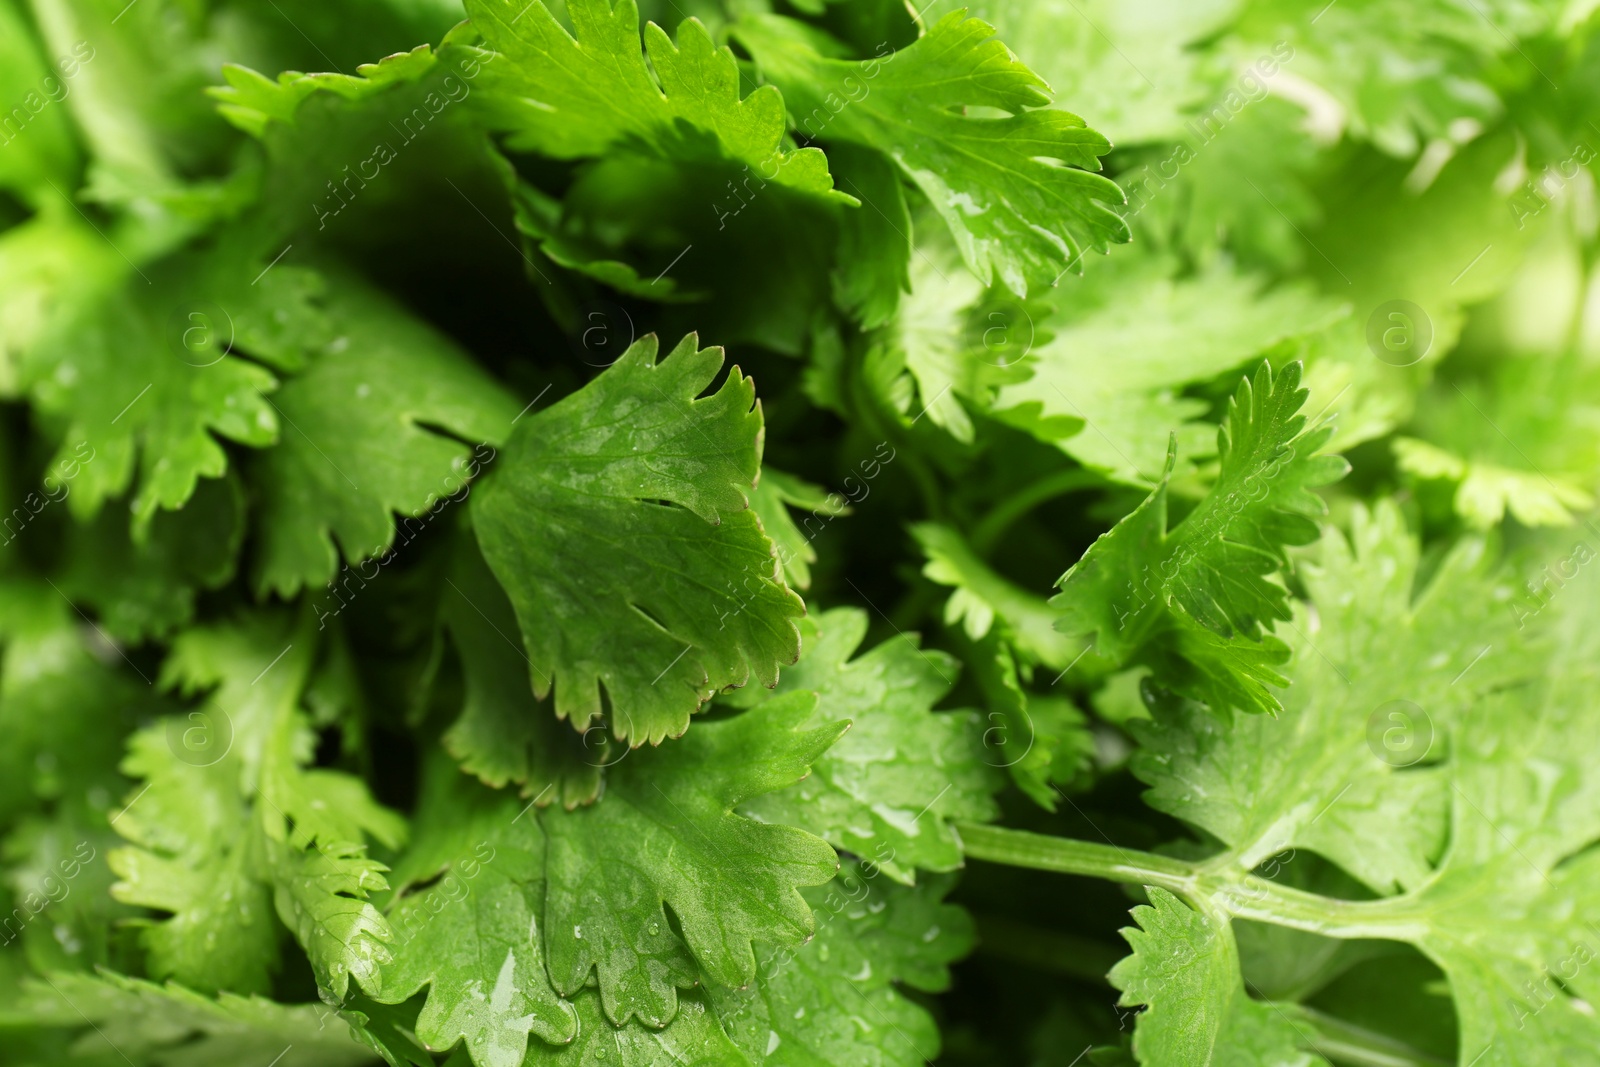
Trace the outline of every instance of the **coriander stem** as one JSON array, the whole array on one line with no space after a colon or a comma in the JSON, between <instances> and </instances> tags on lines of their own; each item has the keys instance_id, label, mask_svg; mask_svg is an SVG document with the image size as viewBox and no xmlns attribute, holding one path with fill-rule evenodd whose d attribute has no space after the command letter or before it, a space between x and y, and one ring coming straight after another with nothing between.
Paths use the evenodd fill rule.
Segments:
<instances>
[{"instance_id":1,"label":"coriander stem","mask_svg":"<svg viewBox=\"0 0 1600 1067\"><path fill-rule=\"evenodd\" d=\"M1312 1050L1350 1067L1449 1067L1447 1061L1416 1049L1387 1035L1378 1033L1300 1004L1296 1009L1306 1020L1314 1025L1318 1035Z\"/></svg>"},{"instance_id":2,"label":"coriander stem","mask_svg":"<svg viewBox=\"0 0 1600 1067\"><path fill-rule=\"evenodd\" d=\"M1003 533L1016 521L1042 503L1056 496L1076 490L1102 484L1105 480L1103 476L1084 468L1073 468L1051 473L995 504L991 511L973 527L970 537L971 546L980 557L984 557Z\"/></svg>"},{"instance_id":3,"label":"coriander stem","mask_svg":"<svg viewBox=\"0 0 1600 1067\"><path fill-rule=\"evenodd\" d=\"M1195 893L1197 874L1192 866L1184 862L1136 850L1127 850L1111 844L1100 844L1006 828L960 822L957 827L966 855L975 859L1033 869L1089 876L1122 883L1159 886L1187 896Z\"/></svg>"},{"instance_id":4,"label":"coriander stem","mask_svg":"<svg viewBox=\"0 0 1600 1067\"><path fill-rule=\"evenodd\" d=\"M1180 860L1116 846L979 824L959 823L957 827L967 857L1024 868L1096 877L1115 882L1165 888L1193 902L1206 901L1233 917L1268 923L1342 939L1374 938L1413 941L1425 938L1430 927L1411 910L1408 897L1353 901L1326 897L1239 872L1203 870Z\"/></svg>"},{"instance_id":5,"label":"coriander stem","mask_svg":"<svg viewBox=\"0 0 1600 1067\"><path fill-rule=\"evenodd\" d=\"M1400 897L1363 901L1342 900L1308 892L1250 875L1236 882L1203 881L1202 889L1233 917L1268 923L1340 939L1370 938L1415 941L1426 937L1429 926L1407 910L1408 898Z\"/></svg>"}]
</instances>

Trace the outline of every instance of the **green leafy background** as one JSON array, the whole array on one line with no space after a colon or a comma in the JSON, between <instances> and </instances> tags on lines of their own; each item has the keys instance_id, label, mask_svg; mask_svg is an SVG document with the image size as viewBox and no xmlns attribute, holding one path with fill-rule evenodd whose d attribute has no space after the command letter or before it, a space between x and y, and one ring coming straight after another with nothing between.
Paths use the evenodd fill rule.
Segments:
<instances>
[{"instance_id":1,"label":"green leafy background","mask_svg":"<svg viewBox=\"0 0 1600 1067\"><path fill-rule=\"evenodd\" d=\"M883 0L0 0L0 1064L723 1067L1142 1064L1146 1067L1569 1067L1600 1049L1600 732L1596 728L1600 458L1600 13L1582 0L939 0L922 7Z\"/></svg>"}]
</instances>

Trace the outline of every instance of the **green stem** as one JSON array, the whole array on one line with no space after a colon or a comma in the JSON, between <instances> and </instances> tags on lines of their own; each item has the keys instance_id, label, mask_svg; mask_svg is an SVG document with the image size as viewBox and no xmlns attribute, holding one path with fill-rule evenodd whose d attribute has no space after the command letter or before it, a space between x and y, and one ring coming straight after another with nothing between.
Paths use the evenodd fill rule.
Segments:
<instances>
[{"instance_id":1,"label":"green stem","mask_svg":"<svg viewBox=\"0 0 1600 1067\"><path fill-rule=\"evenodd\" d=\"M957 826L966 855L975 859L1033 869L1095 877L1122 883L1163 887L1189 897L1196 891L1197 873L1191 865L1178 860L1107 844L1099 844L999 827L960 822Z\"/></svg>"},{"instance_id":2,"label":"green stem","mask_svg":"<svg viewBox=\"0 0 1600 1067\"><path fill-rule=\"evenodd\" d=\"M1325 897L1234 870L1203 869L1179 860L1120 847L979 824L957 824L966 854L971 858L1026 868L1096 877L1115 882L1165 888L1195 903L1223 910L1232 917L1258 921L1342 939L1376 938L1416 942L1427 934L1429 927L1414 914L1406 897L1366 901L1348 901Z\"/></svg>"},{"instance_id":3,"label":"green stem","mask_svg":"<svg viewBox=\"0 0 1600 1067\"><path fill-rule=\"evenodd\" d=\"M1420 1051L1402 1042L1304 1006L1299 1006L1295 1009L1315 1027L1318 1035L1313 1050L1346 1067L1449 1067L1448 1061Z\"/></svg>"},{"instance_id":4,"label":"green stem","mask_svg":"<svg viewBox=\"0 0 1600 1067\"><path fill-rule=\"evenodd\" d=\"M1011 525L1041 503L1068 492L1101 484L1104 480L1102 476L1083 468L1072 468L1047 475L1001 501L972 530L970 539L974 551L980 556L986 556L994 544Z\"/></svg>"},{"instance_id":5,"label":"green stem","mask_svg":"<svg viewBox=\"0 0 1600 1067\"><path fill-rule=\"evenodd\" d=\"M1410 910L1408 897L1397 897L1366 901L1350 901L1327 897L1286 886L1252 875L1234 881L1203 879L1202 885L1208 896L1234 917L1277 925L1339 939L1373 938L1414 942L1426 937L1429 927Z\"/></svg>"}]
</instances>

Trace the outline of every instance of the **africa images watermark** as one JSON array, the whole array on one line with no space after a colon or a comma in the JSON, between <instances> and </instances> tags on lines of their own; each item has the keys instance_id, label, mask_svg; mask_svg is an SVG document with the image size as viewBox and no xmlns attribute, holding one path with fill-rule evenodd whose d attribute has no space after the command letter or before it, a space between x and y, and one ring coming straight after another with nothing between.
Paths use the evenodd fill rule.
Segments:
<instances>
[{"instance_id":1,"label":"africa images watermark","mask_svg":"<svg viewBox=\"0 0 1600 1067\"><path fill-rule=\"evenodd\" d=\"M0 116L0 147L7 147L22 134L23 130L51 104L65 101L71 92L70 81L80 72L81 68L95 57L95 49L85 41L79 41L73 47L70 53L59 58L53 66L57 74L48 74L15 105Z\"/></svg>"},{"instance_id":2,"label":"africa images watermark","mask_svg":"<svg viewBox=\"0 0 1600 1067\"><path fill-rule=\"evenodd\" d=\"M24 893L19 889L20 904L0 924L0 930L4 935L0 944L9 944L21 935L24 928L51 905L61 903L70 894L71 884L86 865L96 859L96 850L90 842L82 841L77 845L72 857L59 859L55 870L44 875L35 889Z\"/></svg>"},{"instance_id":3,"label":"africa images watermark","mask_svg":"<svg viewBox=\"0 0 1600 1067\"><path fill-rule=\"evenodd\" d=\"M873 59L863 63L859 78L853 74L844 78L842 84L844 96L831 91L807 114L795 116L793 124L804 135L798 138L802 148L807 148L820 137L835 117L850 105L865 100L870 93L870 82L881 73L883 65L893 59L895 51L887 41L879 44ZM754 174L749 163L743 167L745 177L737 187L732 179L726 184L732 196L729 210L722 210L715 201L711 206L718 219L719 231L726 228L727 220L738 216L770 182L777 178L781 169L782 149L776 149L758 165ZM750 196L748 201L739 191L740 187ZM751 190L752 180L760 183Z\"/></svg>"},{"instance_id":4,"label":"africa images watermark","mask_svg":"<svg viewBox=\"0 0 1600 1067\"><path fill-rule=\"evenodd\" d=\"M1171 183L1176 180L1181 170L1195 159L1200 149L1211 142L1247 107L1271 95L1272 81L1295 56L1294 48L1286 41L1280 41L1267 53L1248 66L1218 104L1185 123L1189 138L1178 141L1166 158L1154 164L1146 164L1133 173L1119 180L1128 195L1127 219L1136 216Z\"/></svg>"},{"instance_id":5,"label":"africa images watermark","mask_svg":"<svg viewBox=\"0 0 1600 1067\"><path fill-rule=\"evenodd\" d=\"M403 148L417 139L450 106L464 101L471 95L471 83L495 56L488 54L482 61L469 57L456 62L455 69L462 77L448 74L440 82L440 91L429 90L418 105L400 119L400 126L390 123L399 136L398 147ZM375 144L370 155L357 163L341 167L342 180L326 182L330 194L310 207L317 218L319 231L326 228L329 219L338 215L356 199L357 194L380 176L384 168L398 158L399 151L395 144L385 141Z\"/></svg>"},{"instance_id":6,"label":"africa images watermark","mask_svg":"<svg viewBox=\"0 0 1600 1067\"><path fill-rule=\"evenodd\" d=\"M1596 158L1595 150L1585 142L1578 142L1568 157L1558 163L1547 165L1537 178L1527 178L1508 200L1508 206L1519 230L1525 228L1528 221L1542 213L1544 209L1563 195L1571 182L1588 181L1592 184L1592 179L1585 168Z\"/></svg>"},{"instance_id":7,"label":"africa images watermark","mask_svg":"<svg viewBox=\"0 0 1600 1067\"><path fill-rule=\"evenodd\" d=\"M325 584L328 595L321 596L314 609L318 619L318 630L326 628L328 618L338 616L362 589L396 559L401 549L408 545L430 525L449 505L466 499L476 478L485 465L493 461L498 453L490 444L483 443L476 446L470 456L458 458L440 486L444 493L430 492L416 514L401 516L395 524L395 538L387 545L379 545L355 564L345 563L337 574Z\"/></svg>"},{"instance_id":8,"label":"africa images watermark","mask_svg":"<svg viewBox=\"0 0 1600 1067\"><path fill-rule=\"evenodd\" d=\"M0 531L5 537L0 546L11 544L43 510L52 503L58 503L69 495L71 483L86 465L96 458L96 450L83 440L75 448L75 456L59 460L43 479L42 492L30 492L18 506L0 520Z\"/></svg>"},{"instance_id":9,"label":"africa images watermark","mask_svg":"<svg viewBox=\"0 0 1600 1067\"><path fill-rule=\"evenodd\" d=\"M1525 627L1528 621L1540 613L1569 582L1576 578L1580 570L1600 553L1595 546L1600 545L1600 528L1593 519L1585 519L1582 526L1597 539L1591 542L1586 535L1576 540L1568 553L1542 568L1536 576L1524 580L1524 593L1506 602L1519 629Z\"/></svg>"}]
</instances>

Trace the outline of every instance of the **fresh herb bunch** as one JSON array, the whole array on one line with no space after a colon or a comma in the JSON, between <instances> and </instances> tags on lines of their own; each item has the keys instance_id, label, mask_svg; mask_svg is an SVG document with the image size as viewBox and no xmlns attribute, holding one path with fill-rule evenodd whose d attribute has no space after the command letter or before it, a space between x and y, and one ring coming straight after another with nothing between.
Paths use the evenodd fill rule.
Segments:
<instances>
[{"instance_id":1,"label":"fresh herb bunch","mask_svg":"<svg viewBox=\"0 0 1600 1067\"><path fill-rule=\"evenodd\" d=\"M0 1063L908 1067L918 1064L1565 1067L1600 1062L1600 590L1595 587L1600 440L1596 153L1600 140L1600 13L1581 0L931 0L428 0L0 0L0 871Z\"/></svg>"}]
</instances>

